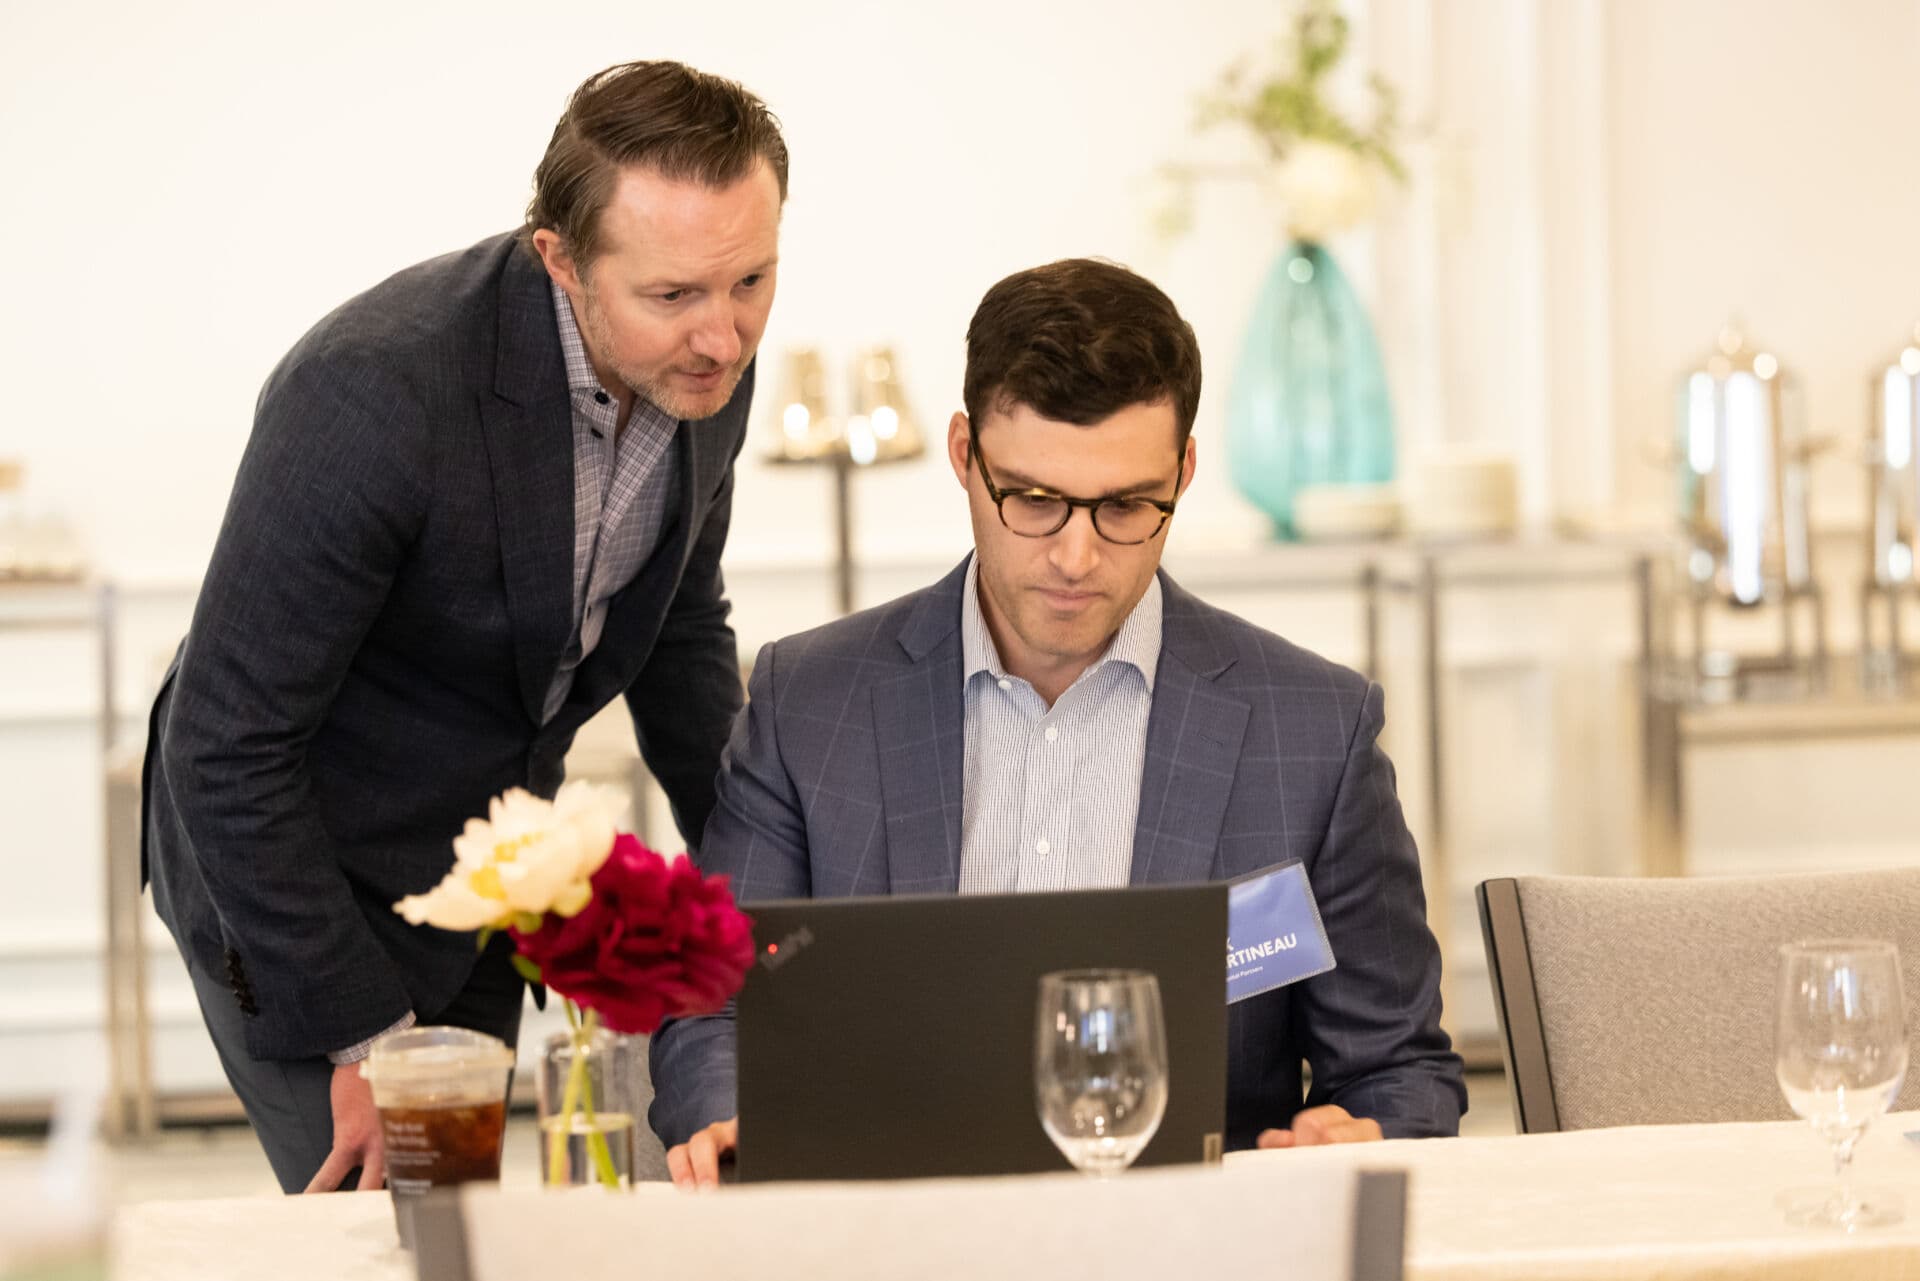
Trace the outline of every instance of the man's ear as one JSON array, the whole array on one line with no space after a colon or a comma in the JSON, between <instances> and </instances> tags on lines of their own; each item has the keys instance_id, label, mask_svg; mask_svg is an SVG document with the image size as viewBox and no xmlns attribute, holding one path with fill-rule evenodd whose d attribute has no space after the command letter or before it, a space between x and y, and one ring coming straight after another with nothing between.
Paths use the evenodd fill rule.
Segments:
<instances>
[{"instance_id":1,"label":"man's ear","mask_svg":"<svg viewBox=\"0 0 1920 1281\"><path fill-rule=\"evenodd\" d=\"M1197 450L1193 437L1189 435L1184 450L1181 476L1176 495L1178 497L1184 494L1192 482L1196 469Z\"/></svg>"},{"instance_id":2,"label":"man's ear","mask_svg":"<svg viewBox=\"0 0 1920 1281\"><path fill-rule=\"evenodd\" d=\"M578 298L583 293L583 285L569 246L558 233L549 228L540 228L533 233L533 243L551 279L572 297Z\"/></svg>"},{"instance_id":3,"label":"man's ear","mask_svg":"<svg viewBox=\"0 0 1920 1281\"><path fill-rule=\"evenodd\" d=\"M963 411L956 411L950 420L947 439L947 451L954 474L963 488L968 486L967 474L971 463L971 439L969 419Z\"/></svg>"}]
</instances>

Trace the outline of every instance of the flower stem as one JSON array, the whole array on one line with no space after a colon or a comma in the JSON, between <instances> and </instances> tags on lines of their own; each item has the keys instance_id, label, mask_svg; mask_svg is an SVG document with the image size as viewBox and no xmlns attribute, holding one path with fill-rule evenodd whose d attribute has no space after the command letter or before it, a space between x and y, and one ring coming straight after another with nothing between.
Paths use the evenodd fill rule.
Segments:
<instances>
[{"instance_id":1,"label":"flower stem","mask_svg":"<svg viewBox=\"0 0 1920 1281\"><path fill-rule=\"evenodd\" d=\"M586 1079L587 1062L575 1008L571 1000L562 1000L570 1026L573 1051L560 1109L549 1137L548 1168L548 1185L563 1186L568 1180L568 1144L572 1129L572 1123Z\"/></svg>"},{"instance_id":2,"label":"flower stem","mask_svg":"<svg viewBox=\"0 0 1920 1281\"><path fill-rule=\"evenodd\" d=\"M591 1044L598 1027L597 1012L589 1010L583 1020L571 1000L563 1002L569 1025L572 1055L560 1109L549 1137L548 1182L552 1187L567 1183L569 1177L568 1142L575 1132L575 1116L584 1117L588 1155L593 1165L597 1181L613 1190L620 1186L619 1173L613 1162L610 1146L597 1118L588 1064Z\"/></svg>"},{"instance_id":3,"label":"flower stem","mask_svg":"<svg viewBox=\"0 0 1920 1281\"><path fill-rule=\"evenodd\" d=\"M596 1117L590 1076L583 1074L582 1106L585 1114L588 1133L588 1150L600 1182L611 1190L619 1187L619 1175L614 1165L608 1141ZM590 1043L597 1028L597 1011L588 1010L576 1053L576 1059L584 1059L586 1046Z\"/></svg>"}]
</instances>

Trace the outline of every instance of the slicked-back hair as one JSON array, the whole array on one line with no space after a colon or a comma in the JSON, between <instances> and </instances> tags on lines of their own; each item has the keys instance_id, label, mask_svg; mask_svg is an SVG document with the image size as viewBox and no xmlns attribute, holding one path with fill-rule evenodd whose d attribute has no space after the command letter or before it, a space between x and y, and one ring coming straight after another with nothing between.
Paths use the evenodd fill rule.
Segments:
<instances>
[{"instance_id":1,"label":"slicked-back hair","mask_svg":"<svg viewBox=\"0 0 1920 1281\"><path fill-rule=\"evenodd\" d=\"M989 411L1007 412L1023 404L1045 418L1091 426L1132 405L1169 401L1175 413L1178 445L1184 450L1197 410L1201 388L1201 362L1196 335L1165 293L1144 278L1112 262L1085 258L1062 260L1016 273L995 284L981 301L969 325L963 393L966 411L977 426Z\"/></svg>"},{"instance_id":2,"label":"slicked-back hair","mask_svg":"<svg viewBox=\"0 0 1920 1281\"><path fill-rule=\"evenodd\" d=\"M766 161L776 178L783 204L788 190L788 153L777 120L759 98L735 82L670 61L638 61L613 66L591 76L573 94L534 176L535 190L520 237L531 251L533 231L545 228L557 232L583 274L600 251L600 221L623 166L645 166L667 178L721 189L749 175L758 163Z\"/></svg>"}]
</instances>

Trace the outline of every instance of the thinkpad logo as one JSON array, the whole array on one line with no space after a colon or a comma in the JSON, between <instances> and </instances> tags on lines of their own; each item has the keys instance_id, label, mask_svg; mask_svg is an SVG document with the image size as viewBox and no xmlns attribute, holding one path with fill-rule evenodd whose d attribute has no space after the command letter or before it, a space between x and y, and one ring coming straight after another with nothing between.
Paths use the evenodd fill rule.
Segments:
<instances>
[{"instance_id":1,"label":"thinkpad logo","mask_svg":"<svg viewBox=\"0 0 1920 1281\"><path fill-rule=\"evenodd\" d=\"M814 941L814 936L809 928L802 926L777 942L769 942L761 948L758 958L759 964L768 972L774 971L791 960L794 954Z\"/></svg>"}]
</instances>

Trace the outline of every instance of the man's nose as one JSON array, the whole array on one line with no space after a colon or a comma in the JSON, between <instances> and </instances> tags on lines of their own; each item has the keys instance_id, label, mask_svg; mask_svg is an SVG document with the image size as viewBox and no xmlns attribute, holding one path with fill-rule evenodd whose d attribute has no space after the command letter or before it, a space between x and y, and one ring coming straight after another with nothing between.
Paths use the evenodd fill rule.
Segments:
<instances>
[{"instance_id":1,"label":"man's nose","mask_svg":"<svg viewBox=\"0 0 1920 1281\"><path fill-rule=\"evenodd\" d=\"M1091 508L1076 508L1071 510L1067 523L1053 536L1049 557L1056 570L1068 580L1079 580L1092 572L1099 562L1101 537L1094 526Z\"/></svg>"},{"instance_id":2,"label":"man's nose","mask_svg":"<svg viewBox=\"0 0 1920 1281\"><path fill-rule=\"evenodd\" d=\"M694 353L721 366L731 365L738 360L742 350L742 342L737 328L733 305L730 298L716 300L705 311L690 338L690 346Z\"/></svg>"}]
</instances>

